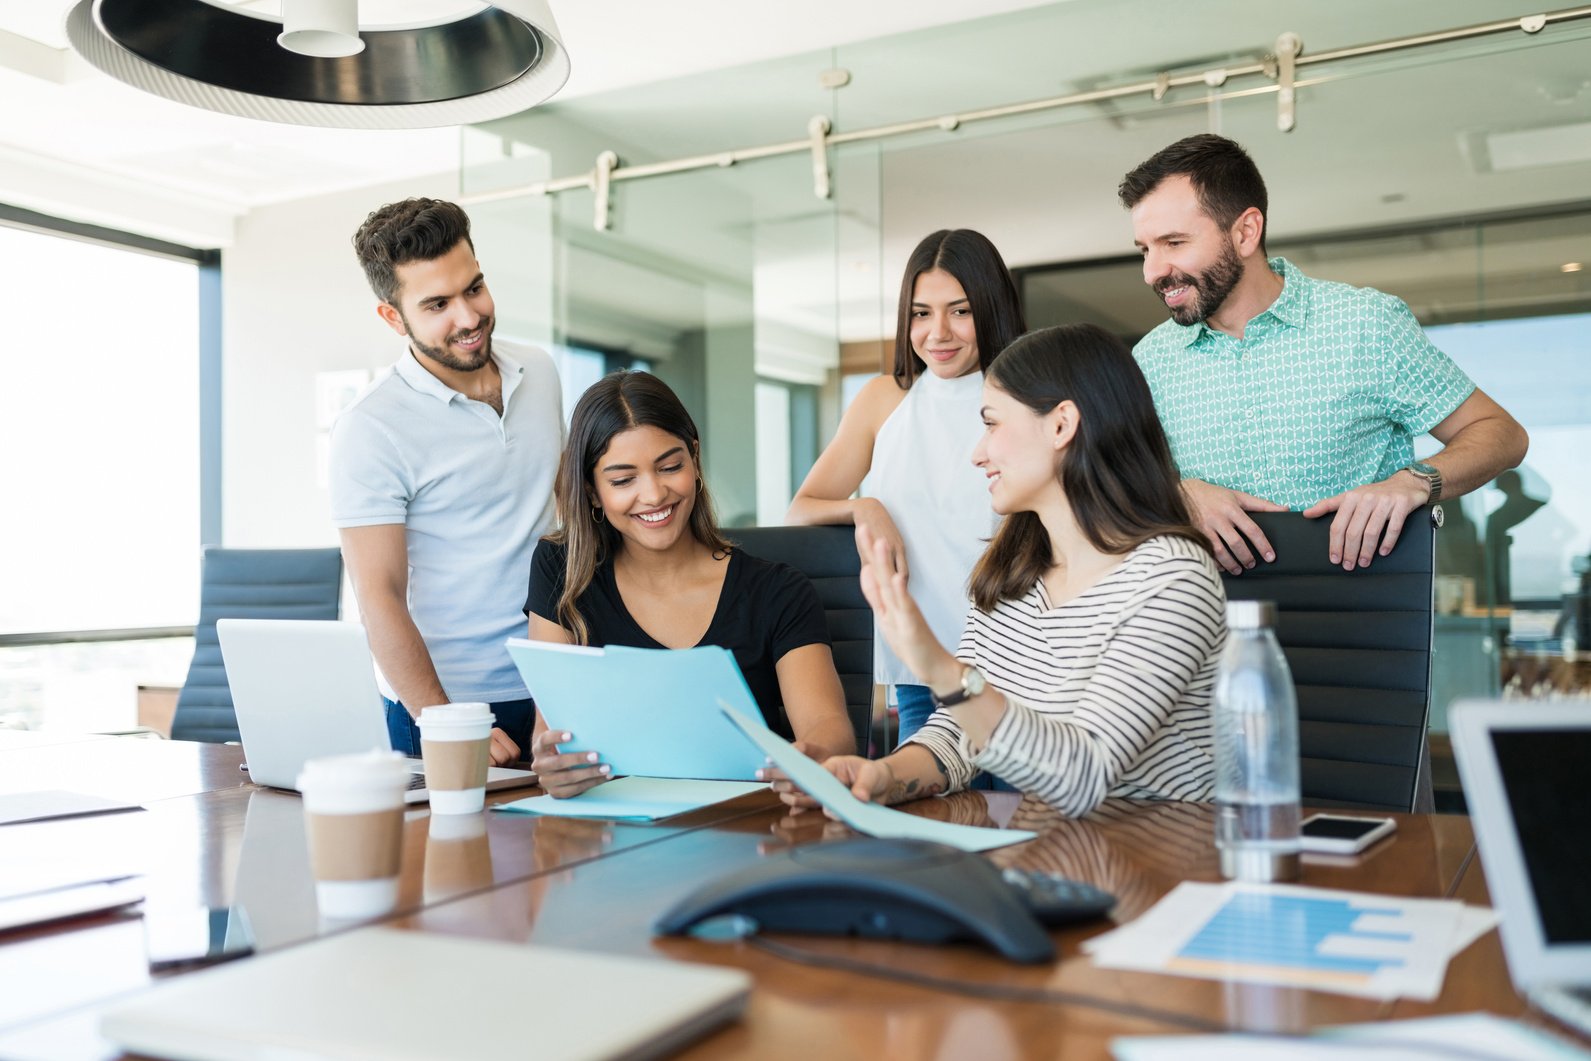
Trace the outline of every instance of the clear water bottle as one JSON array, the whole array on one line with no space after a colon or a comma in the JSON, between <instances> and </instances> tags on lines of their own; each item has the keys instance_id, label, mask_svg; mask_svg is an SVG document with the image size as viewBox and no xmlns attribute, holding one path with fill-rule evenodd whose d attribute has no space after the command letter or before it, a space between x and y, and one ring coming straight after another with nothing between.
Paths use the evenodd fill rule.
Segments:
<instances>
[{"instance_id":1,"label":"clear water bottle","mask_svg":"<svg viewBox=\"0 0 1591 1061\"><path fill-rule=\"evenodd\" d=\"M1269 881L1296 879L1299 872L1299 753L1296 696L1290 671L1274 634L1275 606L1269 601L1234 601L1227 603L1228 639L1221 659L1214 699L1216 838L1222 875L1230 880Z\"/></svg>"}]
</instances>

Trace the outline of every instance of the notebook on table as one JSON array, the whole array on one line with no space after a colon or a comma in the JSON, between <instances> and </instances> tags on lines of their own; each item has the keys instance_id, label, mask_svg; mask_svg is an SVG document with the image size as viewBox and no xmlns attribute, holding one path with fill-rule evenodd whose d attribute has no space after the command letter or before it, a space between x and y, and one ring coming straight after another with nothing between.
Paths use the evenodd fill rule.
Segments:
<instances>
[{"instance_id":1,"label":"notebook on table","mask_svg":"<svg viewBox=\"0 0 1591 1061\"><path fill-rule=\"evenodd\" d=\"M1501 916L1500 931L1510 974L1516 988L1541 1009L1591 1036L1591 883L1591 786L1587 785L1586 768L1591 762L1591 707L1581 704L1504 701L1463 701L1450 714L1451 737L1493 905Z\"/></svg>"},{"instance_id":2,"label":"notebook on table","mask_svg":"<svg viewBox=\"0 0 1591 1061\"><path fill-rule=\"evenodd\" d=\"M750 977L742 971L661 960L630 958L376 927L354 931L173 979L101 1013L100 1033L133 1054L215 1061L258 1061L265 1058L380 1058L398 1061L446 1061L533 1056L538 1061L663 1057L740 1015L750 988ZM484 1006L508 996L515 999L513 1019L490 1019Z\"/></svg>"},{"instance_id":3,"label":"notebook on table","mask_svg":"<svg viewBox=\"0 0 1591 1061\"><path fill-rule=\"evenodd\" d=\"M219 619L217 631L250 779L261 785L293 791L305 761L312 758L390 748L385 713L364 628L356 623L310 620ZM492 767L488 771L487 790L530 786L536 782L531 771ZM421 760L413 759L410 766L415 776L405 799L412 804L427 801Z\"/></svg>"}]
</instances>

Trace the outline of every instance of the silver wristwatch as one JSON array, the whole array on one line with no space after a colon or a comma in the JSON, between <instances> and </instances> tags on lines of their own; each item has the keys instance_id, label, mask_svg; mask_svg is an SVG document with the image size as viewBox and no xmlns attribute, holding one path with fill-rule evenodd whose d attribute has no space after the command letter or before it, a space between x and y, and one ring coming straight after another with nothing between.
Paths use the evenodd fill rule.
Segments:
<instances>
[{"instance_id":1,"label":"silver wristwatch","mask_svg":"<svg viewBox=\"0 0 1591 1061\"><path fill-rule=\"evenodd\" d=\"M969 665L962 670L959 689L943 696L929 689L937 707L947 707L962 703L981 694L986 688L985 676L977 667Z\"/></svg>"},{"instance_id":2,"label":"silver wristwatch","mask_svg":"<svg viewBox=\"0 0 1591 1061\"><path fill-rule=\"evenodd\" d=\"M1402 469L1424 482L1429 490L1428 503L1436 503L1442 498L1443 480L1441 472L1436 467L1424 462L1416 461Z\"/></svg>"}]
</instances>

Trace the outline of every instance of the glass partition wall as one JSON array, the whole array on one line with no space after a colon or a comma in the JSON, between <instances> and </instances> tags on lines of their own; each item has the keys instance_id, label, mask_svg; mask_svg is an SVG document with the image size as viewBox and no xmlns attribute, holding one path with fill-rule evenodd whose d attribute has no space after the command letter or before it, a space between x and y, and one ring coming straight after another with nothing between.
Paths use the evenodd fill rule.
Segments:
<instances>
[{"instance_id":1,"label":"glass partition wall","mask_svg":"<svg viewBox=\"0 0 1591 1061\"><path fill-rule=\"evenodd\" d=\"M1216 130L1247 145L1271 185L1271 248L1319 277L1378 287L1406 299L1442 347L1532 431L1532 454L1519 473L1450 505L1441 541L1434 724L1439 732L1456 694L1546 691L1586 634L1585 557L1591 549L1591 487L1575 472L1591 432L1591 194L1591 92L1584 61L1591 23L1579 22L1300 68L1295 130L1280 133L1274 81L1224 76L1272 51L1280 32L1299 33L1308 54L1532 13L1490 0L1433 5L1314 4L1283 0L1264 9L1229 0L1174 33L1128 31L1163 24L1163 9L1142 0L1080 0L552 105L466 131L461 169L506 332L551 346L564 361L567 401L602 371L625 364L651 368L679 390L704 431L705 459L727 525L776 522L851 395L889 356L900 271L912 245L935 228L974 227L991 237L1017 271L1031 326L1089 319L1133 339L1164 318L1164 309L1144 285L1115 189L1125 171L1170 141ZM604 150L631 166L785 142L797 149L778 156L612 184L608 229L603 231L591 189L491 198L504 190L591 171ZM1202 71L1199 85L958 124L953 115ZM814 158L800 146L820 114L838 134L944 116L928 128L829 146L832 196L814 195Z\"/></svg>"}]
</instances>

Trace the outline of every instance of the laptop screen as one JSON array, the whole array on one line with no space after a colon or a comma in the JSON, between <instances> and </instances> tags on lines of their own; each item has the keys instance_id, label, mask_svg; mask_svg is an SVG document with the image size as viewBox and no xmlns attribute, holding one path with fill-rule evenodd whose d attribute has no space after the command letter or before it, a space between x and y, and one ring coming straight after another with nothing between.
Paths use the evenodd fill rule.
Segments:
<instances>
[{"instance_id":1,"label":"laptop screen","mask_svg":"<svg viewBox=\"0 0 1591 1061\"><path fill-rule=\"evenodd\" d=\"M1542 933L1547 945L1591 944L1591 902L1585 901L1591 882L1591 787L1586 770L1591 761L1591 728L1494 730L1490 735L1541 921Z\"/></svg>"}]
</instances>

